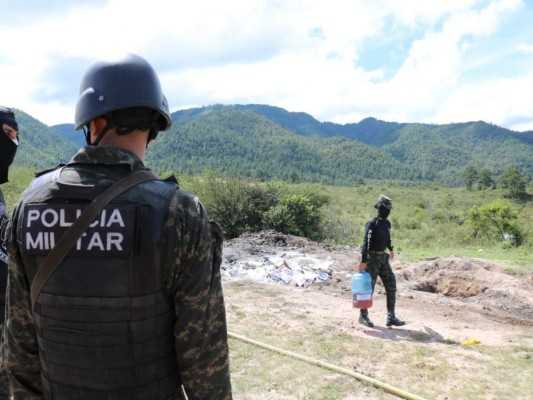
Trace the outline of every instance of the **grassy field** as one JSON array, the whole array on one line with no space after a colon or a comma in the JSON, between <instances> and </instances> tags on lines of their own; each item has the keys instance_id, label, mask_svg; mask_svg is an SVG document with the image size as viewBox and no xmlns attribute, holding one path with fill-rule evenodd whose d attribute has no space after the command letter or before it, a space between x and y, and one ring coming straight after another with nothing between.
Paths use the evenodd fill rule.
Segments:
<instances>
[{"instance_id":1,"label":"grassy field","mask_svg":"<svg viewBox=\"0 0 533 400\"><path fill-rule=\"evenodd\" d=\"M484 205L504 196L504 192L500 190L470 191L463 188L446 188L417 186L411 187L403 187L390 183L380 183L357 187L343 187L299 185L298 190L320 190L331 198L330 204L325 207L325 228L328 239L332 243L358 246L362 243L365 223L375 212L373 206L380 193L392 198L394 208L389 218L392 224L393 240L396 252L406 261L416 261L421 259L453 255L496 260L509 264L509 272L521 272L533 269L533 202L524 203L510 202L511 207L517 212L519 223L525 234L525 240L522 246L510 247L493 237L473 237L471 227L465 222L469 211L472 207Z\"/></svg>"},{"instance_id":2,"label":"grassy field","mask_svg":"<svg viewBox=\"0 0 533 400\"><path fill-rule=\"evenodd\" d=\"M393 182L368 182L364 185L355 187L326 186L317 184L295 184L279 183L286 191L304 193L311 192L326 195L331 201L323 208L324 218L323 229L326 242L339 245L359 246L362 242L365 224L375 211L373 206L380 193L392 197L394 208L390 217L395 248L398 255L407 262L413 262L421 259L453 255L494 260L507 264L509 273L521 273L533 270L533 202L510 202L511 208L517 212L519 224L524 233L524 243L518 247L507 246L496 238L487 236L473 237L471 227L466 222L468 211L475 206L482 206L498 199L503 199L505 193L499 189L482 191L419 185L403 186ZM30 168L14 167L10 173L10 181L1 186L9 211L14 205L33 177L33 172ZM194 191L201 180L179 176L180 184L185 189Z\"/></svg>"}]
</instances>

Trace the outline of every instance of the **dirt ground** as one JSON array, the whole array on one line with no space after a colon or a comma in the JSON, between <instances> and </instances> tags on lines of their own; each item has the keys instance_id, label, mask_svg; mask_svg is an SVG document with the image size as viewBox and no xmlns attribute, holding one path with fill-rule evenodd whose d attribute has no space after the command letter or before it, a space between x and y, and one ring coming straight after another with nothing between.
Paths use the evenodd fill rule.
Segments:
<instances>
[{"instance_id":1,"label":"dirt ground","mask_svg":"<svg viewBox=\"0 0 533 400\"><path fill-rule=\"evenodd\" d=\"M350 309L351 293L351 276L358 262L355 248L339 248L320 244L298 237L267 231L247 235L226 242L224 250L223 275L224 286L250 278L232 275L232 267L239 261L246 260L256 266L269 257L298 257L315 260L315 264L327 265L331 280L317 280L304 286L280 285L277 294L305 302L307 313L315 313L314 318L317 324L327 315L328 322L336 316L338 321L346 321L346 314L353 313L353 321L339 325L339 330L348 329L363 337L383 338L393 340L417 340L423 333L436 343L448 340L460 343L471 341L488 345L501 346L519 344L529 347L533 345L533 275L511 276L502 272L501 266L486 260L457 257L435 258L412 264L402 263L402 255L398 254L392 264L397 280L397 316L408 322L405 326L388 330L385 325L386 318L385 292L379 279L375 291L370 316L376 325L373 330L357 323L357 310ZM240 303L241 307L253 309L256 305ZM235 293L227 302L240 301ZM318 265L307 265L312 269Z\"/></svg>"},{"instance_id":2,"label":"dirt ground","mask_svg":"<svg viewBox=\"0 0 533 400\"><path fill-rule=\"evenodd\" d=\"M453 257L429 259L414 263L402 263L402 253L391 263L397 279L397 316L407 322L403 327L387 328L385 291L379 279L375 289L370 315L375 324L373 329L357 323L358 311L351 306L351 278L360 257L355 248L327 246L299 237L265 231L239 237L225 242L222 271L229 331L265 343L275 344L280 334L293 351L315 357L317 348L313 346L311 332L328 332L329 338L342 337L360 338L359 345L379 347L387 354L404 345L411 349L434 352L446 358L450 373L447 377L428 377L436 368L430 359L415 362L415 368L403 373L398 369L397 358L381 357L378 364L370 355L355 354L342 355L342 366L415 393L430 393L430 399L443 400L463 398L472 399L529 398L527 363L524 370L515 370L516 375L501 377L498 369L487 375L475 368L485 368L484 364L471 365L473 345L489 346L488 354L500 354L499 349L509 348L521 359L533 359L533 273L511 276L503 272L503 266L487 260ZM268 385L251 391L245 383L234 397L247 400L318 398L308 395L312 382L291 388L291 395L281 395L280 390L293 373L284 362L274 365L248 365L249 370L261 370ZM341 395L343 399L379 400L397 398L392 395L364 387ZM232 375L233 379L246 382L248 371L237 368ZM476 387L484 387L481 398ZM493 364L495 369L506 367L500 364ZM336 376L327 379L342 379Z\"/></svg>"}]
</instances>

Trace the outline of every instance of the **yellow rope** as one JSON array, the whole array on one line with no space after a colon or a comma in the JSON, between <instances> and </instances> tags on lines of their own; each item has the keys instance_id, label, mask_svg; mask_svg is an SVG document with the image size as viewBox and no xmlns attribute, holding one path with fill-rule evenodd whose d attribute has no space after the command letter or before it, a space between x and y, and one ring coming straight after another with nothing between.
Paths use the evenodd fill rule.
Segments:
<instances>
[{"instance_id":1,"label":"yellow rope","mask_svg":"<svg viewBox=\"0 0 533 400\"><path fill-rule=\"evenodd\" d=\"M369 383L376 387L380 388L401 398L412 400L425 400L424 398L407 392L367 376L329 363L286 350L269 345L246 337L232 332L228 332L229 336L242 341L294 358L298 359L317 366L341 373Z\"/></svg>"}]
</instances>

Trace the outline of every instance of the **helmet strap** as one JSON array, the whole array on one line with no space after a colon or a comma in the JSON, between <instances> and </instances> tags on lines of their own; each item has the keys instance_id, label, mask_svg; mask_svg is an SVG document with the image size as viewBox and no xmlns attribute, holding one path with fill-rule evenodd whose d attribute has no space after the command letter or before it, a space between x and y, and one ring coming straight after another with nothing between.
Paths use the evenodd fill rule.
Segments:
<instances>
[{"instance_id":1,"label":"helmet strap","mask_svg":"<svg viewBox=\"0 0 533 400\"><path fill-rule=\"evenodd\" d=\"M149 136L148 140L147 145L153 140L155 140L159 132L160 126L159 120L160 116L160 114L158 113L154 113L150 126Z\"/></svg>"},{"instance_id":2,"label":"helmet strap","mask_svg":"<svg viewBox=\"0 0 533 400\"><path fill-rule=\"evenodd\" d=\"M83 132L86 142L87 145L90 145L90 129L89 125L86 125L82 127Z\"/></svg>"},{"instance_id":3,"label":"helmet strap","mask_svg":"<svg viewBox=\"0 0 533 400\"><path fill-rule=\"evenodd\" d=\"M83 127L83 131L85 138L87 146L88 145L98 146L98 145L101 141L103 137L112 126L110 122L106 120L106 124L99 133L94 143L91 143L91 134L90 125L88 124Z\"/></svg>"},{"instance_id":4,"label":"helmet strap","mask_svg":"<svg viewBox=\"0 0 533 400\"><path fill-rule=\"evenodd\" d=\"M104 127L99 133L93 145L98 146L101 141L106 133L107 133L112 126L111 124L107 123Z\"/></svg>"}]
</instances>

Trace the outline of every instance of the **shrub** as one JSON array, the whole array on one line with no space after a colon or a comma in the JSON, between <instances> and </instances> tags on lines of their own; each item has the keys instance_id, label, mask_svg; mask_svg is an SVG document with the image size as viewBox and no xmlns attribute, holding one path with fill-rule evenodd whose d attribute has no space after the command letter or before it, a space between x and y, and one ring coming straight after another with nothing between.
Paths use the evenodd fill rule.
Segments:
<instances>
[{"instance_id":1,"label":"shrub","mask_svg":"<svg viewBox=\"0 0 533 400\"><path fill-rule=\"evenodd\" d=\"M467 221L472 227L474 236L486 235L488 237L495 237L499 240L507 243L512 246L521 246L524 236L519 224L517 222L518 217L516 212L513 210L508 202L501 200L497 200L480 207L474 207L469 210L468 214Z\"/></svg>"},{"instance_id":2,"label":"shrub","mask_svg":"<svg viewBox=\"0 0 533 400\"><path fill-rule=\"evenodd\" d=\"M235 238L247 232L254 232L266 229L274 229L282 233L290 234L307 237L314 240L322 239L321 231L322 215L320 208L329 201L326 196L312 193L288 193L279 185L268 183L247 182L234 178L223 178L209 173L194 189L204 204L211 219L216 220L221 226L226 238Z\"/></svg>"},{"instance_id":3,"label":"shrub","mask_svg":"<svg viewBox=\"0 0 533 400\"><path fill-rule=\"evenodd\" d=\"M303 194L291 194L283 196L279 203L264 214L264 224L266 228L276 230L282 233L306 237L315 240L322 239L321 228L322 215L319 208L327 201L325 198L317 196L313 198Z\"/></svg>"}]
</instances>

